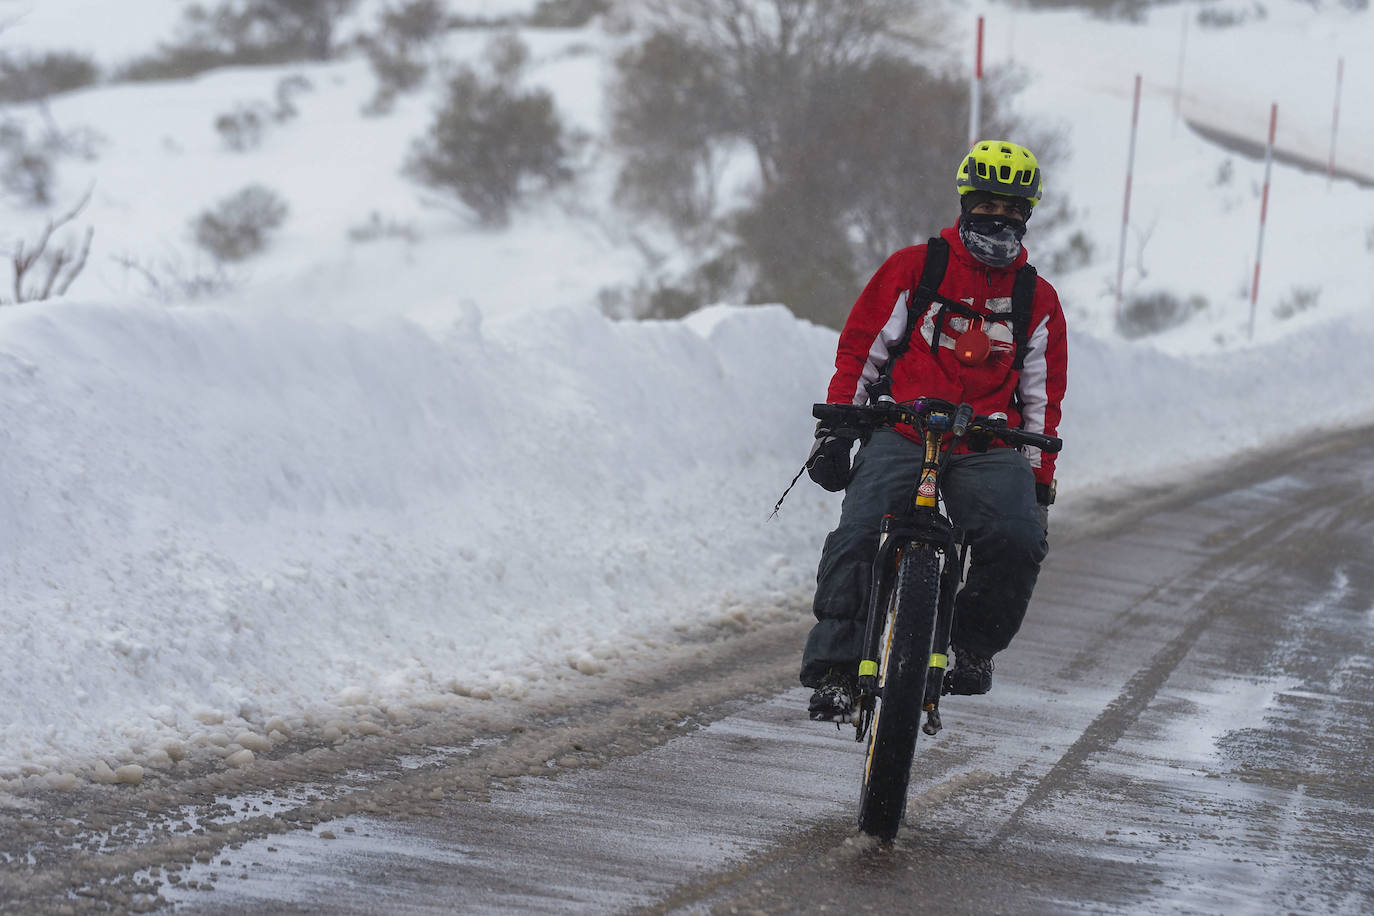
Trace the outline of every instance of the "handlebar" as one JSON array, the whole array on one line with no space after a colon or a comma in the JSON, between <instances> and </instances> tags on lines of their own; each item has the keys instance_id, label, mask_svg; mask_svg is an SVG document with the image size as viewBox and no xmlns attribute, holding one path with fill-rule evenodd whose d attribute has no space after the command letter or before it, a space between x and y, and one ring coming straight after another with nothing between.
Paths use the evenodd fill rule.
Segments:
<instances>
[{"instance_id":1,"label":"handlebar","mask_svg":"<svg viewBox=\"0 0 1374 916\"><path fill-rule=\"evenodd\" d=\"M1062 448L1062 439L1007 426L1005 417L975 416L970 405L954 403L934 398L922 398L907 402L881 401L867 405L818 403L813 405L813 415L836 435L858 438L877 428L906 424L918 429L948 430L957 440L969 435L992 436L1012 446L1031 446L1048 453L1058 453Z\"/></svg>"}]
</instances>

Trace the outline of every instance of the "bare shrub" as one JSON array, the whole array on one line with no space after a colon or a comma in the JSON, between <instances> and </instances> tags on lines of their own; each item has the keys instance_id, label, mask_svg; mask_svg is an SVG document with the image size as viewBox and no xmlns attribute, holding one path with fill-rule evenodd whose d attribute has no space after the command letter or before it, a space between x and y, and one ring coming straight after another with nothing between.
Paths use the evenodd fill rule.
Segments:
<instances>
[{"instance_id":1,"label":"bare shrub","mask_svg":"<svg viewBox=\"0 0 1374 916\"><path fill-rule=\"evenodd\" d=\"M95 229L88 227L73 238L69 236L61 242L54 241L56 235L75 221L90 199L89 190L73 208L48 220L33 245L21 240L15 244L11 256L13 303L44 300L64 294L86 265Z\"/></svg>"},{"instance_id":2,"label":"bare shrub","mask_svg":"<svg viewBox=\"0 0 1374 916\"><path fill-rule=\"evenodd\" d=\"M87 87L95 83L99 76L99 70L91 57L71 52L47 52L42 54L6 54L0 57L0 102L21 103L41 100L55 94Z\"/></svg>"},{"instance_id":3,"label":"bare shrub","mask_svg":"<svg viewBox=\"0 0 1374 916\"><path fill-rule=\"evenodd\" d=\"M428 70L426 65L418 61L403 50L379 43L370 42L365 44L365 52L378 83L373 96L363 107L363 113L369 115L383 115L390 112L399 96L418 87L424 80Z\"/></svg>"},{"instance_id":4,"label":"bare shrub","mask_svg":"<svg viewBox=\"0 0 1374 916\"><path fill-rule=\"evenodd\" d=\"M1287 320L1318 305L1321 288L1317 286L1297 286L1292 288L1273 309L1273 314L1280 320Z\"/></svg>"},{"instance_id":5,"label":"bare shrub","mask_svg":"<svg viewBox=\"0 0 1374 916\"><path fill-rule=\"evenodd\" d=\"M1056 275L1083 267L1091 263L1095 253L1095 246L1090 237L1083 230L1074 232L1062 247L1052 252L1046 266L1048 271Z\"/></svg>"},{"instance_id":6,"label":"bare shrub","mask_svg":"<svg viewBox=\"0 0 1374 916\"><path fill-rule=\"evenodd\" d=\"M234 280L222 262L214 258L209 265L198 262L189 265L181 258L170 256L153 261L128 255L114 257L115 262L137 278L144 288L144 294L160 302L170 304L212 297L230 291L234 286Z\"/></svg>"},{"instance_id":7,"label":"bare shrub","mask_svg":"<svg viewBox=\"0 0 1374 916\"><path fill-rule=\"evenodd\" d=\"M1267 16L1267 11L1262 3L1254 2L1243 9L1238 9L1212 5L1202 7L1197 14L1196 20L1200 26L1207 28L1228 28L1242 25L1252 20L1264 20Z\"/></svg>"},{"instance_id":8,"label":"bare shrub","mask_svg":"<svg viewBox=\"0 0 1374 916\"><path fill-rule=\"evenodd\" d=\"M365 222L349 228L347 235L350 241L357 243L368 243L386 239L397 239L411 244L419 240L419 234L413 225L392 219L384 219L378 211L372 211Z\"/></svg>"},{"instance_id":9,"label":"bare shrub","mask_svg":"<svg viewBox=\"0 0 1374 916\"><path fill-rule=\"evenodd\" d=\"M530 54L529 47L513 32L502 32L493 37L485 46L483 55L497 82L513 90L529 60Z\"/></svg>"},{"instance_id":10,"label":"bare shrub","mask_svg":"<svg viewBox=\"0 0 1374 916\"><path fill-rule=\"evenodd\" d=\"M1166 291L1153 291L1128 296L1123 301L1118 321L1118 330L1125 337L1134 339L1159 333L1182 324L1197 312L1207 307L1207 299L1197 295L1184 299Z\"/></svg>"},{"instance_id":11,"label":"bare shrub","mask_svg":"<svg viewBox=\"0 0 1374 916\"><path fill-rule=\"evenodd\" d=\"M551 94L543 90L520 91L514 84L514 74L495 80L484 79L467 67L451 78L444 102L427 134L415 143L405 172L429 187L454 196L473 211L482 224L496 226L506 224L511 206L523 195L536 188L550 188L571 179L572 141L557 115Z\"/></svg>"},{"instance_id":12,"label":"bare shrub","mask_svg":"<svg viewBox=\"0 0 1374 916\"><path fill-rule=\"evenodd\" d=\"M93 160L103 139L97 132L85 127L62 131L49 116L36 136L21 122L13 119L0 120L0 188L22 206L47 207L53 203L53 189L57 180L57 165L65 156Z\"/></svg>"},{"instance_id":13,"label":"bare shrub","mask_svg":"<svg viewBox=\"0 0 1374 916\"><path fill-rule=\"evenodd\" d=\"M1143 20L1150 7L1166 5L1173 0L1025 0L1026 4L1033 8L1051 9L1066 8L1077 8L1082 9L1099 18L1137 22Z\"/></svg>"},{"instance_id":14,"label":"bare shrub","mask_svg":"<svg viewBox=\"0 0 1374 916\"><path fill-rule=\"evenodd\" d=\"M715 212L715 195L720 157L718 139L740 132L727 100L728 88L712 69L715 64L710 54L684 41L679 35L657 32L622 54L616 62L617 78L611 97L611 140L621 148L624 157L616 188L617 201L640 215L659 215L685 237L704 227Z\"/></svg>"},{"instance_id":15,"label":"bare shrub","mask_svg":"<svg viewBox=\"0 0 1374 916\"><path fill-rule=\"evenodd\" d=\"M299 115L294 99L300 94L312 88L310 81L299 73L281 78L276 85L274 93L274 105L262 101L240 102L232 109L217 116L213 125L228 149L237 152L245 152L259 147L270 125L287 121Z\"/></svg>"},{"instance_id":16,"label":"bare shrub","mask_svg":"<svg viewBox=\"0 0 1374 916\"><path fill-rule=\"evenodd\" d=\"M398 96L421 85L431 69L430 52L439 38L451 25L445 6L437 0L410 0L398 7L389 7L382 10L376 32L362 39L361 43L378 83L374 96L364 107L365 114L384 114L389 112Z\"/></svg>"},{"instance_id":17,"label":"bare shrub","mask_svg":"<svg viewBox=\"0 0 1374 916\"><path fill-rule=\"evenodd\" d=\"M526 20L530 26L542 28L580 28L586 25L596 16L609 12L612 6L611 0L541 0Z\"/></svg>"},{"instance_id":18,"label":"bare shrub","mask_svg":"<svg viewBox=\"0 0 1374 916\"><path fill-rule=\"evenodd\" d=\"M335 30L338 20L356 6L359 0L224 0L212 9L194 3L186 11L180 26L180 34L173 42L162 44L156 53L134 61L118 74L126 80L183 79L213 68L230 64L245 65L330 60L335 54Z\"/></svg>"},{"instance_id":19,"label":"bare shrub","mask_svg":"<svg viewBox=\"0 0 1374 916\"><path fill-rule=\"evenodd\" d=\"M260 103L241 103L233 109L216 117L214 124L216 132L220 135L226 147L235 152L244 152L256 148L261 144L263 131L269 115L265 107Z\"/></svg>"},{"instance_id":20,"label":"bare shrub","mask_svg":"<svg viewBox=\"0 0 1374 916\"><path fill-rule=\"evenodd\" d=\"M25 206L42 207L50 205L56 176L56 169L50 153L32 144L24 128L14 121L0 124L0 188Z\"/></svg>"},{"instance_id":21,"label":"bare shrub","mask_svg":"<svg viewBox=\"0 0 1374 916\"><path fill-rule=\"evenodd\" d=\"M290 74L279 79L276 85L274 95L276 106L272 113L273 119L280 123L296 117L299 113L296 103L297 97L314 89L313 84L308 78L300 74Z\"/></svg>"},{"instance_id":22,"label":"bare shrub","mask_svg":"<svg viewBox=\"0 0 1374 916\"><path fill-rule=\"evenodd\" d=\"M220 201L212 208L203 212L192 220L194 239L199 246L221 261L235 262L243 260L265 249L270 233L284 223L288 210L286 203L277 193L262 185L247 186Z\"/></svg>"}]
</instances>

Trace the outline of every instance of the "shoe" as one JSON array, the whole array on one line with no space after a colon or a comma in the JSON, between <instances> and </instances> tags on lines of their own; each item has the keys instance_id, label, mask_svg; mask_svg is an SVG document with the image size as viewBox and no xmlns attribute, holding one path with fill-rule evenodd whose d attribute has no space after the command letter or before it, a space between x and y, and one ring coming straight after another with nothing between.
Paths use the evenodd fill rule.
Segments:
<instances>
[{"instance_id":1,"label":"shoe","mask_svg":"<svg viewBox=\"0 0 1374 916\"><path fill-rule=\"evenodd\" d=\"M954 664L946 674L943 686L943 695L979 695L989 693L992 683L993 660L954 646Z\"/></svg>"},{"instance_id":2,"label":"shoe","mask_svg":"<svg viewBox=\"0 0 1374 916\"><path fill-rule=\"evenodd\" d=\"M832 667L824 677L810 698L808 709L810 719L816 721L832 721L838 723L851 722L855 708L855 698L857 691L856 677L853 673Z\"/></svg>"}]
</instances>

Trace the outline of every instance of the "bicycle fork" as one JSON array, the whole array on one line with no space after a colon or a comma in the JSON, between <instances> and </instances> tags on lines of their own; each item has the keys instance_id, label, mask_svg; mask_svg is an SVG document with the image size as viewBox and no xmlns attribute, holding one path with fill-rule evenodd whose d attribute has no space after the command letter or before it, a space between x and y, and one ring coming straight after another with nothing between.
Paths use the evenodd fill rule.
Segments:
<instances>
[{"instance_id":1,"label":"bicycle fork","mask_svg":"<svg viewBox=\"0 0 1374 916\"><path fill-rule=\"evenodd\" d=\"M947 663L947 653L953 625L954 597L962 577L962 554L958 548L961 537L952 524L932 509L915 522L903 524L896 516L888 515L881 521L878 554L874 564L864 642L864 652L857 671L858 710L854 720L857 741L863 741L873 719L877 700L881 695L879 659L882 655L882 640L890 611L889 600L894 588L900 550L910 545L925 544L935 548L944 558L934 641L928 667L923 706L927 722L922 726L927 735L933 735L941 729L938 707Z\"/></svg>"},{"instance_id":2,"label":"bicycle fork","mask_svg":"<svg viewBox=\"0 0 1374 916\"><path fill-rule=\"evenodd\" d=\"M961 581L968 545L960 545L956 552L951 544L951 549L945 552L945 563L942 571L939 603L934 644L927 674L923 706L927 718L921 729L926 735L934 736L942 727L938 704L943 692L945 676L948 665L948 653L953 631L955 598ZM956 532L955 543L961 541Z\"/></svg>"}]
</instances>

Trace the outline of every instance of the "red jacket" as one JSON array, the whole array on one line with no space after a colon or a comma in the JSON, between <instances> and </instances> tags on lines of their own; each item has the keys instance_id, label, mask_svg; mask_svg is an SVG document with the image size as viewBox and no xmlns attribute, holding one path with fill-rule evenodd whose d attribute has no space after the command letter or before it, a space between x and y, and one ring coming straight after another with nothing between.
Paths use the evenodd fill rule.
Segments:
<instances>
[{"instance_id":1,"label":"red jacket","mask_svg":"<svg viewBox=\"0 0 1374 916\"><path fill-rule=\"evenodd\" d=\"M938 352L930 353L939 303L932 303L917 323L910 345L891 369L893 398L903 401L925 396L970 404L978 415L1006 412L1009 425L1056 436L1066 384L1067 353L1064 316L1055 289L1041 277L1035 289L1025 363L1020 373L1013 369L1014 347L1010 321L987 321L984 327L992 342L992 353L981 366L965 366L954 357L954 340L968 325L968 320L949 311L941 331ZM867 403L865 384L876 379L907 327L907 299L917 283L925 262L926 244L901 249L886 260L860 294L840 334L834 373L826 397L829 403ZM1017 269L1027 261L1025 249L1007 268L990 268L975 259L964 246L954 226L940 232L951 248L948 266L938 291L944 296L964 302L980 312L1011 312L1010 298ZM1037 483L1048 483L1053 479L1054 455L1027 448ZM1022 404L1019 414L1011 401L1014 392L1020 393ZM914 440L919 437L906 426L898 430Z\"/></svg>"}]
</instances>

